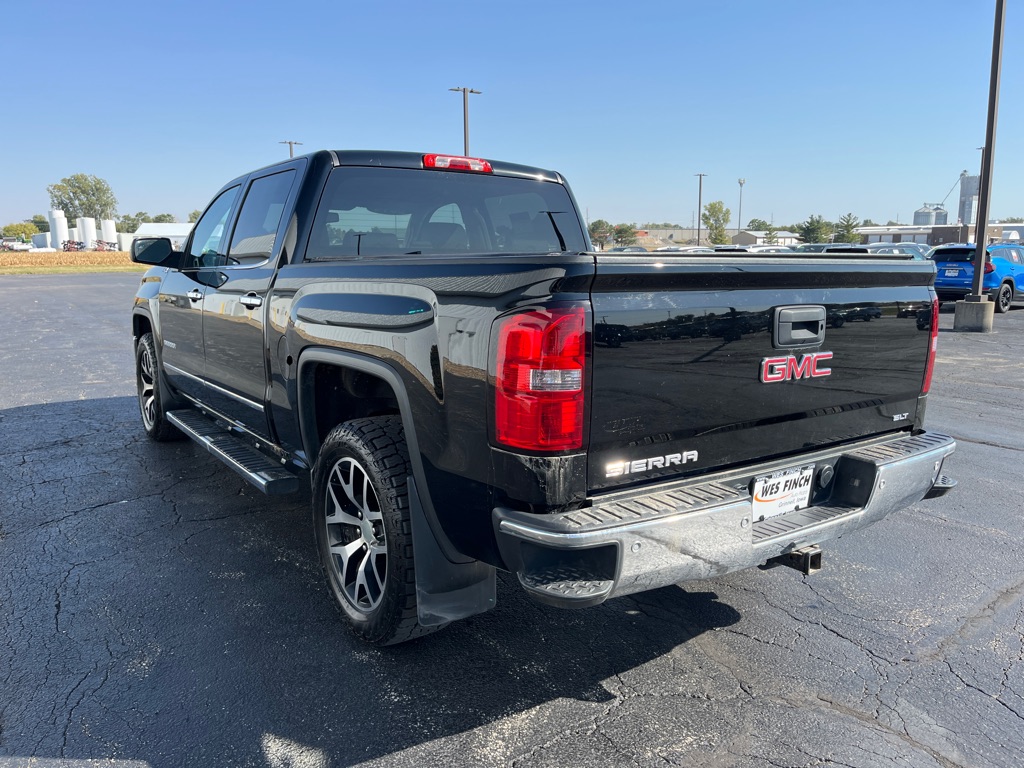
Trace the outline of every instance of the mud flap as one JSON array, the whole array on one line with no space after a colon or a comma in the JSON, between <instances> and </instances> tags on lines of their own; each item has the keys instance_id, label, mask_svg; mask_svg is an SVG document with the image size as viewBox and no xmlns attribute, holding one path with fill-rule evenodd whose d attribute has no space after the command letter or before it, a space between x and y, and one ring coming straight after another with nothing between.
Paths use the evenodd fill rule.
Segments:
<instances>
[{"instance_id":1,"label":"mud flap","mask_svg":"<svg viewBox=\"0 0 1024 768\"><path fill-rule=\"evenodd\" d=\"M410 476L408 481L410 512L413 540L418 614L419 623L424 626L437 626L484 612L496 605L496 573L494 567L477 561L460 564L451 562L443 553L434 536L421 505L415 479Z\"/></svg>"}]
</instances>

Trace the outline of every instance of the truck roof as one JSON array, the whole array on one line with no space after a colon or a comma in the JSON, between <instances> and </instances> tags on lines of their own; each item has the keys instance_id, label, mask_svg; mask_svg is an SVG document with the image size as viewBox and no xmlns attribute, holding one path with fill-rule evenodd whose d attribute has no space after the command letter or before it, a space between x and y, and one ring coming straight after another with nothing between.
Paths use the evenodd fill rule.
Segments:
<instances>
[{"instance_id":1,"label":"truck roof","mask_svg":"<svg viewBox=\"0 0 1024 768\"><path fill-rule=\"evenodd\" d=\"M387 151L375 150L349 150L320 150L266 166L270 168L280 165L286 165L304 157L314 161L328 161L334 166L372 166L413 169L423 169L426 152ZM562 184L566 183L561 174L551 170L486 158L476 158L488 161L494 175L534 179ZM462 157L458 155L445 155L445 153L433 153L451 157Z\"/></svg>"}]
</instances>

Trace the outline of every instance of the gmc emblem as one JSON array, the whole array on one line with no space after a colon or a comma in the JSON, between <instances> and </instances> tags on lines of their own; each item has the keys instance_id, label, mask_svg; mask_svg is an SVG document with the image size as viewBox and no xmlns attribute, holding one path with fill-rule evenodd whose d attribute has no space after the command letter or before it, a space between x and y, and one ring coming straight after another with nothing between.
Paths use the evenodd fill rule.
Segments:
<instances>
[{"instance_id":1,"label":"gmc emblem","mask_svg":"<svg viewBox=\"0 0 1024 768\"><path fill-rule=\"evenodd\" d=\"M833 352L807 353L798 359L795 355L767 358L763 359L761 364L760 381L764 383L773 383L808 378L819 378L831 375L831 369L822 367L821 363L833 358Z\"/></svg>"}]
</instances>

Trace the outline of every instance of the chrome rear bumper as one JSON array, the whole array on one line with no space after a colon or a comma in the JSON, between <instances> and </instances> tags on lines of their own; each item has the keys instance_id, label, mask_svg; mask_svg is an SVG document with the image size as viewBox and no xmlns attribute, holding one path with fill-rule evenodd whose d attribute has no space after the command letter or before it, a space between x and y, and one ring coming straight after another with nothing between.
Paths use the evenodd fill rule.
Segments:
<instances>
[{"instance_id":1,"label":"chrome rear bumper","mask_svg":"<svg viewBox=\"0 0 1024 768\"><path fill-rule=\"evenodd\" d=\"M940 476L943 460L956 449L954 439L934 432L883 438L708 476L594 498L590 507L560 514L537 515L499 508L492 513L502 558L528 592L540 600L564 607L585 607L615 597L686 581L711 578L758 565L784 554L836 538L877 521L926 497L937 483L952 482ZM759 522L752 519L751 479L780 469L812 463L819 469L830 465L835 475L818 504Z\"/></svg>"}]
</instances>

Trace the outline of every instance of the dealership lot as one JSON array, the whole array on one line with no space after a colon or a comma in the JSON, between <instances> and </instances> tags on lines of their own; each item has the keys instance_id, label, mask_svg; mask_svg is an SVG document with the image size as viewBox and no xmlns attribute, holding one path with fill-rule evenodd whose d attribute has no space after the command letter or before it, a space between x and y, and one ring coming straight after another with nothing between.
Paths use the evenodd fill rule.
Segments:
<instances>
[{"instance_id":1,"label":"dealership lot","mask_svg":"<svg viewBox=\"0 0 1024 768\"><path fill-rule=\"evenodd\" d=\"M922 503L824 549L824 571L807 579L788 569L756 570L625 598L582 612L565 612L534 604L508 579L499 579L498 608L410 645L384 650L363 646L346 631L321 580L305 498L278 501L263 497L191 443L153 444L142 434L135 399L128 309L139 275L0 276L0 766L75 766L95 758L114 765L393 766L448 765L589 766L747 766L782 765L1019 766L1024 749L1024 522L1019 491L1024 435L1017 420L1024 391L1024 309L997 316L991 335L954 334L951 311L942 312L938 359L927 420L930 428L956 436L960 446L945 468L961 486L943 499Z\"/></svg>"}]
</instances>

